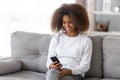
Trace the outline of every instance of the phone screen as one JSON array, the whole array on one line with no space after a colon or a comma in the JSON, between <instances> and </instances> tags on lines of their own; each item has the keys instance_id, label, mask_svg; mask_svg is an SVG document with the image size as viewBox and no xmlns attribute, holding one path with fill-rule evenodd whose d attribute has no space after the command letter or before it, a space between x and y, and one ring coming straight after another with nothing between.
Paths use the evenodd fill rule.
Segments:
<instances>
[{"instance_id":1,"label":"phone screen","mask_svg":"<svg viewBox=\"0 0 120 80\"><path fill-rule=\"evenodd\" d=\"M60 62L56 56L53 57L50 57L50 58L54 63L56 60L59 64Z\"/></svg>"}]
</instances>

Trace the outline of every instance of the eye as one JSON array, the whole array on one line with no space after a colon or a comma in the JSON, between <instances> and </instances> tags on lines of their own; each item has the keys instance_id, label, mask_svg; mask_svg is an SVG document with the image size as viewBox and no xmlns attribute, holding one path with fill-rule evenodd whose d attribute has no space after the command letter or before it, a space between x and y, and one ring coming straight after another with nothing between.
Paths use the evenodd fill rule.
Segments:
<instances>
[{"instance_id":1,"label":"eye","mask_svg":"<svg viewBox=\"0 0 120 80\"><path fill-rule=\"evenodd\" d=\"M73 22L71 21L69 21L69 24L73 24Z\"/></svg>"},{"instance_id":2,"label":"eye","mask_svg":"<svg viewBox=\"0 0 120 80\"><path fill-rule=\"evenodd\" d=\"M67 22L62 22L62 24L65 24Z\"/></svg>"},{"instance_id":3,"label":"eye","mask_svg":"<svg viewBox=\"0 0 120 80\"><path fill-rule=\"evenodd\" d=\"M69 24L72 24L72 22L69 22Z\"/></svg>"}]
</instances>

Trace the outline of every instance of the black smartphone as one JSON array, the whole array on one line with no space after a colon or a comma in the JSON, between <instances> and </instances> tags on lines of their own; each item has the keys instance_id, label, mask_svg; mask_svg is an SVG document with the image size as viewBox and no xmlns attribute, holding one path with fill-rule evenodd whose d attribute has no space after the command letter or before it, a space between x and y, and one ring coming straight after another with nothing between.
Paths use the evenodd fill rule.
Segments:
<instances>
[{"instance_id":1,"label":"black smartphone","mask_svg":"<svg viewBox=\"0 0 120 80\"><path fill-rule=\"evenodd\" d=\"M56 56L54 56L49 58L54 62L57 61L59 64L60 62Z\"/></svg>"}]
</instances>

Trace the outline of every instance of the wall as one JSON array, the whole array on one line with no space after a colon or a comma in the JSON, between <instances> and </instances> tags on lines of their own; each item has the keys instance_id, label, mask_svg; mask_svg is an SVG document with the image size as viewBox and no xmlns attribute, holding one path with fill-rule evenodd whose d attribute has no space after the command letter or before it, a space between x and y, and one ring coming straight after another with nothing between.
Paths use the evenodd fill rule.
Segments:
<instances>
[{"instance_id":1,"label":"wall","mask_svg":"<svg viewBox=\"0 0 120 80\"><path fill-rule=\"evenodd\" d=\"M11 33L15 32L16 31L23 31L39 33L47 34L52 33L50 27L50 22L53 11L62 4L65 3L74 3L77 1L73 0L0 0L0 57L3 56L1 57L6 57L11 56L11 49L10 45Z\"/></svg>"},{"instance_id":2,"label":"wall","mask_svg":"<svg viewBox=\"0 0 120 80\"><path fill-rule=\"evenodd\" d=\"M96 22L102 24L109 22L109 29L107 30L112 31L120 31L120 21L119 23L120 19L120 15L116 15L112 14L114 15L110 14L109 15L103 14L97 14L96 17ZM96 10L98 11L102 11L102 8L103 4L102 6L103 0L96 0ZM120 5L120 0L112 0L111 3L112 3L111 6L111 10L112 12L115 5Z\"/></svg>"}]
</instances>

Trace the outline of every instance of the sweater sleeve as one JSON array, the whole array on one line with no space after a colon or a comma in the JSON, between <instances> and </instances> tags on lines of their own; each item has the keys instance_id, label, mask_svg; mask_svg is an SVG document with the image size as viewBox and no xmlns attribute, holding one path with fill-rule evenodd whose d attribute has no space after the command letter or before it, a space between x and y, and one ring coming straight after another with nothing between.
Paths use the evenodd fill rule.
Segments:
<instances>
[{"instance_id":1,"label":"sweater sleeve","mask_svg":"<svg viewBox=\"0 0 120 80\"><path fill-rule=\"evenodd\" d=\"M57 39L55 35L54 35L51 40L48 51L47 63L47 67L49 70L49 66L52 62L50 58L52 56L56 56L56 50L55 50L57 43Z\"/></svg>"},{"instance_id":2,"label":"sweater sleeve","mask_svg":"<svg viewBox=\"0 0 120 80\"><path fill-rule=\"evenodd\" d=\"M91 39L88 38L85 43L84 47L82 48L84 49L83 52L80 63L80 65L76 66L76 67L71 69L72 71L72 73L73 75L84 74L89 70L91 61L92 51L92 43Z\"/></svg>"}]
</instances>

